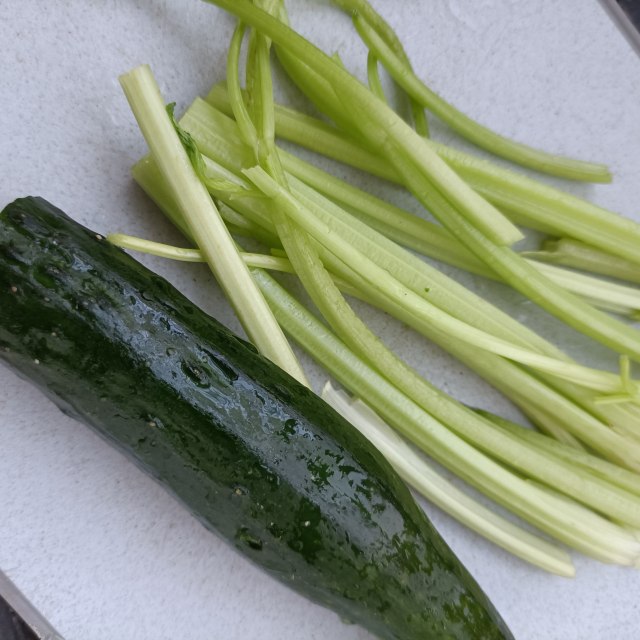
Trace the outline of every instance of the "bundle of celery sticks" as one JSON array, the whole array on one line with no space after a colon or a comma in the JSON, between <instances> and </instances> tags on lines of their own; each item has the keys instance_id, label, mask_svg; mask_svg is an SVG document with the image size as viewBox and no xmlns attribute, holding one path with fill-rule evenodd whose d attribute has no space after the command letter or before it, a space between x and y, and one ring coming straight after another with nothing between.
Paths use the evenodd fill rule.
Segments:
<instances>
[{"instance_id":1,"label":"bundle of celery sticks","mask_svg":"<svg viewBox=\"0 0 640 640\"><path fill-rule=\"evenodd\" d=\"M134 166L134 178L194 245L183 249L119 234L109 240L123 247L175 259L208 262L256 348L299 380L307 380L284 334L301 344L355 399L327 384L322 395L372 440L409 484L458 520L514 554L553 573L569 576L575 572L569 555L556 541L605 562L640 565L640 386L632 376L632 362L640 360L640 332L631 325L640 308L640 225L567 193L430 138L428 120L433 115L476 146L525 167L570 180L607 183L611 177L605 166L547 154L507 139L473 121L428 88L414 72L398 36L366 0L334 0L349 16L369 52L366 64L368 87L349 73L338 56L328 56L290 28L283 0L208 0L238 17L229 48L225 83L214 86L205 99L196 99L177 124L163 100L148 67L140 67L122 77L122 84L152 153ZM449 352L507 396L538 429L533 430L467 406L435 387L390 350L351 308L351 296L383 310ZM600 370L583 364L415 254L430 258L508 285L563 322L619 355L619 371ZM277 146L278 137L406 187L434 220L419 217L361 190ZM314 118L273 102L272 66L276 61L325 118ZM429 460L434 460L547 536L538 535L482 505L448 480ZM313 312L293 297L268 271L295 273L315 306ZM406 96L411 107L401 116L389 102L380 77L381 66ZM518 252L514 247L523 237L523 227L549 235L541 251ZM264 248L260 253L243 251L242 242L247 236Z\"/></svg>"}]
</instances>

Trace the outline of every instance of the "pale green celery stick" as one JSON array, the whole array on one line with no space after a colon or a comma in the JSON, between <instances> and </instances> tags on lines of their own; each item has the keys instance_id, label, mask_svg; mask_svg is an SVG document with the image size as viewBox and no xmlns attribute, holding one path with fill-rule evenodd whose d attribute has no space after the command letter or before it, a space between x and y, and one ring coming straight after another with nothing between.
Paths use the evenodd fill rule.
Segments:
<instances>
[{"instance_id":1,"label":"pale green celery stick","mask_svg":"<svg viewBox=\"0 0 640 640\"><path fill-rule=\"evenodd\" d=\"M247 96L245 104L251 120L256 111L256 107L255 103L257 96L255 72L256 63L258 35L256 31L251 29L249 35L247 49L245 68L245 83Z\"/></svg>"},{"instance_id":2,"label":"pale green celery stick","mask_svg":"<svg viewBox=\"0 0 640 640\"><path fill-rule=\"evenodd\" d=\"M565 192L546 185L477 157L433 141L428 141L435 151L458 172L479 193L505 211L515 222L547 233L573 237L613 255L621 257L635 264L640 264L640 256L637 248L640 241L640 224ZM377 176L400 183L398 171L372 150L369 145L319 121L279 105L276 109L277 135L294 143ZM207 97L207 101L226 113L230 110L225 90L215 86Z\"/></svg>"},{"instance_id":3,"label":"pale green celery stick","mask_svg":"<svg viewBox=\"0 0 640 640\"><path fill-rule=\"evenodd\" d=\"M108 235L106 239L112 244L124 249L128 249L156 256L179 261L200 263L206 261L202 252L198 249L177 247L162 243L147 240L126 234L113 233Z\"/></svg>"},{"instance_id":4,"label":"pale green celery stick","mask_svg":"<svg viewBox=\"0 0 640 640\"><path fill-rule=\"evenodd\" d=\"M407 69L412 71L412 65L401 42L391 27L373 8L369 3L361 0L334 0L334 3L346 10L359 13L371 26L402 62ZM421 136L429 137L429 130L424 108L420 103L410 96L408 96L416 130Z\"/></svg>"},{"instance_id":5,"label":"pale green celery stick","mask_svg":"<svg viewBox=\"0 0 640 640\"><path fill-rule=\"evenodd\" d=\"M546 262L601 274L635 283L640 285L640 269L638 265L574 239L565 237L556 239L548 239L543 242L541 250L528 252L523 254L534 259Z\"/></svg>"},{"instance_id":6,"label":"pale green celery stick","mask_svg":"<svg viewBox=\"0 0 640 640\"><path fill-rule=\"evenodd\" d=\"M208 192L196 174L168 115L158 87L148 66L141 66L119 78L133 112L161 172L166 180L192 235L207 258L208 263L242 323L249 338L263 354L306 385L306 378L292 350L264 299L243 262Z\"/></svg>"},{"instance_id":7,"label":"pale green celery stick","mask_svg":"<svg viewBox=\"0 0 640 640\"><path fill-rule=\"evenodd\" d=\"M389 102L384 92L381 82L378 70L378 62L374 55L370 52L367 58L367 75L369 88L375 96L389 104ZM414 125L417 133L424 137L428 137L429 133L423 108L415 103L410 99L411 106L414 117Z\"/></svg>"},{"instance_id":8,"label":"pale green celery stick","mask_svg":"<svg viewBox=\"0 0 640 640\"><path fill-rule=\"evenodd\" d=\"M549 542L525 530L481 505L445 478L424 458L420 456L374 412L360 400L351 399L344 392L335 390L328 382L322 392L322 398L361 431L387 459L405 481L434 504L464 525L511 553L532 564L550 572L567 577L574 577L575 570L567 553Z\"/></svg>"},{"instance_id":9,"label":"pale green celery stick","mask_svg":"<svg viewBox=\"0 0 640 640\"><path fill-rule=\"evenodd\" d=\"M118 247L173 260L186 262L207 263L203 253L198 249L177 247L124 234L108 234L107 240ZM297 274L288 258L266 254L262 254L240 251L240 255L245 264L250 268L257 268L291 274ZM345 293L366 301L366 296L342 279L332 275L332 278L341 291Z\"/></svg>"},{"instance_id":10,"label":"pale green celery stick","mask_svg":"<svg viewBox=\"0 0 640 640\"><path fill-rule=\"evenodd\" d=\"M336 193L320 190L323 194L346 207L358 218L398 244L415 251L427 257L498 282L503 282L500 278L470 253L443 228L414 216L415 225L417 233L411 233L405 228L400 219L389 218L389 223L370 217L371 209L355 208L340 200ZM538 262L535 252L520 252L534 268L568 291L579 296L595 307L634 319L640 319L640 291L634 288L614 283L592 276ZM534 259L528 259L527 255L532 255Z\"/></svg>"},{"instance_id":11,"label":"pale green celery stick","mask_svg":"<svg viewBox=\"0 0 640 640\"><path fill-rule=\"evenodd\" d=\"M382 63L393 78L412 98L427 108L455 131L478 146L523 166L560 177L591 182L611 182L611 174L606 166L553 155L510 140L477 123L448 103L424 84L398 57L361 15L354 13L353 20L356 29L367 46Z\"/></svg>"},{"instance_id":12,"label":"pale green celery stick","mask_svg":"<svg viewBox=\"0 0 640 640\"><path fill-rule=\"evenodd\" d=\"M333 229L314 217L260 168L256 167L244 171L245 175L263 192L274 199L277 204L308 233L352 267L374 288L397 302L410 313L423 316L453 339L457 339L548 373L600 391L613 393L628 391L635 395L637 391L637 384L633 383L629 390L621 389L619 376L604 371L600 371L533 352L486 333L444 312L428 300L428 295L421 297L405 286L369 257L361 253Z\"/></svg>"},{"instance_id":13,"label":"pale green celery stick","mask_svg":"<svg viewBox=\"0 0 640 640\"><path fill-rule=\"evenodd\" d=\"M614 283L592 276L579 273L553 265L541 263L525 258L527 262L543 275L551 280L557 285L582 298L599 308L623 315L628 315L633 318L637 318L640 313L640 291L635 288Z\"/></svg>"},{"instance_id":14,"label":"pale green celery stick","mask_svg":"<svg viewBox=\"0 0 640 640\"><path fill-rule=\"evenodd\" d=\"M497 464L451 433L356 356L321 323L263 271L255 270L254 276L283 327L298 343L329 370L335 378L355 395L367 398L371 407L387 422L443 465L486 494L547 533L585 553L607 562L633 564L640 552L640 546L633 536L590 511L576 504L576 510L582 515L578 519L575 514L567 515L567 510L553 500L548 500L545 493Z\"/></svg>"},{"instance_id":15,"label":"pale green celery stick","mask_svg":"<svg viewBox=\"0 0 640 640\"><path fill-rule=\"evenodd\" d=\"M178 247L125 234L109 234L106 239L111 243L121 248L178 261L201 263L206 263L206 258L199 249ZM288 273L296 273L288 259L266 254L258 254L241 251L240 255L245 264L250 267L261 268Z\"/></svg>"},{"instance_id":16,"label":"pale green celery stick","mask_svg":"<svg viewBox=\"0 0 640 640\"><path fill-rule=\"evenodd\" d=\"M496 424L500 428L513 434L531 446L563 460L574 467L580 467L599 477L628 491L640 496L640 475L621 468L586 452L581 451L543 435L488 412L479 410L477 411Z\"/></svg>"}]
</instances>

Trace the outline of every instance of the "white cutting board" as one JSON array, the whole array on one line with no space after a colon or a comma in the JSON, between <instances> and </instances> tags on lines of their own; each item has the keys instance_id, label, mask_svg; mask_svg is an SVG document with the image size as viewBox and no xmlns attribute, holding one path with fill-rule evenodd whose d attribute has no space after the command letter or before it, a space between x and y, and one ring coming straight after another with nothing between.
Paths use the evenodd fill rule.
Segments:
<instances>
[{"instance_id":1,"label":"white cutting board","mask_svg":"<svg viewBox=\"0 0 640 640\"><path fill-rule=\"evenodd\" d=\"M85 427L65 417L28 384L0 366L0 565L68 640L170 640L311 639L362 640L371 636L302 599L260 572L207 531L159 487ZM22 195L41 195L100 232L121 231L169 242L181 241L131 181L128 168L146 150L118 86L117 76L143 61L152 64L167 101L176 100L180 110L222 76L232 20L217 9L194 0L1 0L0 23L0 206ZM395 25L420 75L461 109L502 133L550 150L610 164L616 177L613 185L600 187L573 186L573 191L637 218L640 168L640 63L595 0L402 0L378 0L375 5ZM550 576L522 563L470 533L430 505L424 505L436 526L492 599L519 640L636 640L640 635L640 574L574 556L579 576L573 581ZM517 417L508 403L436 349L380 315L366 311L372 323L396 349L441 386L466 401ZM292 23L328 51L338 50L349 67L362 73L365 55L346 17L319 0L289 0ZM204 267L143 259L234 330L240 330ZM597 348L560 330L515 296L477 278L461 278L472 285L587 358L599 360ZM371 188L411 207L408 197L376 183ZM325 377L308 366L317 389ZM299 100L296 92L286 91L288 99ZM436 126L439 138L451 139Z\"/></svg>"}]
</instances>

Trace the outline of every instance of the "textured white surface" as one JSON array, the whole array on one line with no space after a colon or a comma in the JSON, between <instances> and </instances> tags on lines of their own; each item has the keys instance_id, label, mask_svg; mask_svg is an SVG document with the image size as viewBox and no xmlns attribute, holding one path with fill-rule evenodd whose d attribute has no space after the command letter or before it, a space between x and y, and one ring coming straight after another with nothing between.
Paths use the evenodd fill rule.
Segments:
<instances>
[{"instance_id":1,"label":"textured white surface","mask_svg":"<svg viewBox=\"0 0 640 640\"><path fill-rule=\"evenodd\" d=\"M288 591L251 566L203 528L169 496L88 429L66 418L26 383L0 367L0 565L69 640L160 640L311 639L362 640L370 636ZM197 0L1 0L0 127L0 206L21 195L41 195L100 232L124 231L165 241L179 239L131 182L128 168L145 150L117 83L117 75L144 61L152 64L167 100L177 100L179 109L222 77L231 21L222 12ZM379 0L375 3L397 28L419 73L454 104L500 132L554 151L609 162L615 173L615 184L603 187L573 186L573 190L625 214L635 216L640 172L639 61L594 0L402 0ZM573 582L543 574L506 555L426 505L437 527L491 597L519 640L634 640L640 636L639 573L575 558L579 576ZM444 355L380 315L371 315L371 324L422 371L468 402L516 415L506 402ZM362 72L363 50L355 41L348 19L318 0L289 0L292 22L326 50L338 50L349 66ZM239 328L204 268L144 259L230 327ZM600 357L593 345L562 332L528 305L497 287L466 276L468 282L548 333L555 332L571 348L594 360ZM408 198L387 187L371 184L400 202ZM323 377L314 369L317 388Z\"/></svg>"}]
</instances>

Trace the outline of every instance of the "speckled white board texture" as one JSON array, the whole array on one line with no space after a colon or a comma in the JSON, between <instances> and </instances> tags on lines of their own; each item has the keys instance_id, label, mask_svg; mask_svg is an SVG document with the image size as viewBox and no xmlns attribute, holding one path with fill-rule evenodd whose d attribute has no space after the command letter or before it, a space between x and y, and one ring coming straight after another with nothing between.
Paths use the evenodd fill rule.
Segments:
<instances>
[{"instance_id":1,"label":"speckled white board texture","mask_svg":"<svg viewBox=\"0 0 640 640\"><path fill-rule=\"evenodd\" d=\"M0 566L69 640L163 640L318 639L363 640L371 636L289 591L253 567L204 528L158 486L85 427L65 417L28 384L0 366ZM180 110L222 76L232 20L218 9L195 0L0 0L0 205L25 194L42 195L99 232L124 231L168 242L181 240L132 182L128 168L146 149L117 83L117 76L143 61L152 64L167 100L176 100ZM397 29L419 74L435 89L473 117L507 135L553 151L608 162L615 174L615 184L600 187L572 186L570 190L636 218L640 169L640 62L594 0L376 0L375 5ZM575 555L578 575L574 581L549 576L507 555L466 530L433 507L424 505L435 524L496 604L519 640L635 640L640 637L640 574L636 571L606 566ZM389 344L444 389L467 401L516 418L518 414L507 402L446 355L383 316L360 307ZM351 69L362 75L365 57L347 18L320 0L288 0L292 23L327 51L338 51ZM607 363L601 349L563 329L510 292L470 276L459 278L588 361ZM240 330L213 281L203 267L143 259L230 327ZM410 198L393 188L354 174L353 180L417 211ZM318 389L324 376L303 357ZM434 126L436 137L464 146L440 127ZM284 87L283 98L301 104L298 93ZM354 173L338 167L341 176Z\"/></svg>"}]
</instances>

